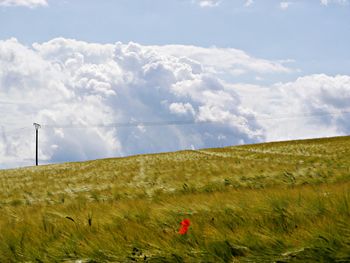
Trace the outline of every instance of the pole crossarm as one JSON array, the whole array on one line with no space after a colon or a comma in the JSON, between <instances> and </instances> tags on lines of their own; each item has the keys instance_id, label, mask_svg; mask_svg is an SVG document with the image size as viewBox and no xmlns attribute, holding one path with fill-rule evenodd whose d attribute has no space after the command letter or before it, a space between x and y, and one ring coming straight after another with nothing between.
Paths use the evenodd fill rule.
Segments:
<instances>
[{"instance_id":1,"label":"pole crossarm","mask_svg":"<svg viewBox=\"0 0 350 263\"><path fill-rule=\"evenodd\" d=\"M37 123L33 123L34 126L37 131L39 128L41 128L41 125Z\"/></svg>"}]
</instances>

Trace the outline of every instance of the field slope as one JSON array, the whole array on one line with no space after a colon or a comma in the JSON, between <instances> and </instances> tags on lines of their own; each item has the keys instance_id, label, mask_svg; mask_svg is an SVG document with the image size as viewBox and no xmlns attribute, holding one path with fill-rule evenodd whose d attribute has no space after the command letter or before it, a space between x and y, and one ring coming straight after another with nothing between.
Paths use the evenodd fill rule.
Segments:
<instances>
[{"instance_id":1,"label":"field slope","mask_svg":"<svg viewBox=\"0 0 350 263\"><path fill-rule=\"evenodd\" d=\"M52 165L0 171L0 262L203 262L350 262L350 137L332 138L272 143L137 156L131 157ZM179 223L186 218L190 219L191 225L186 235L178 235Z\"/></svg>"}]
</instances>

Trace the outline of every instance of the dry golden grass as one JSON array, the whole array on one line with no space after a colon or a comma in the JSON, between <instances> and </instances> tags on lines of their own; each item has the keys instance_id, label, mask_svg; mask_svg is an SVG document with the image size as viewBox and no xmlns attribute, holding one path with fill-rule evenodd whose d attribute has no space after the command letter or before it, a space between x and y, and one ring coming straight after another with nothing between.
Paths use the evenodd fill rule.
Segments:
<instances>
[{"instance_id":1,"label":"dry golden grass","mask_svg":"<svg viewBox=\"0 0 350 263\"><path fill-rule=\"evenodd\" d=\"M286 142L139 156L46 166L0 171L0 262L55 262L81 260L85 262L129 262L136 261L159 262L247 262L276 261L285 262L350 261L350 152L350 137L338 137L326 139ZM180 221L188 217L192 223L188 235L180 236L177 232Z\"/></svg>"}]
</instances>

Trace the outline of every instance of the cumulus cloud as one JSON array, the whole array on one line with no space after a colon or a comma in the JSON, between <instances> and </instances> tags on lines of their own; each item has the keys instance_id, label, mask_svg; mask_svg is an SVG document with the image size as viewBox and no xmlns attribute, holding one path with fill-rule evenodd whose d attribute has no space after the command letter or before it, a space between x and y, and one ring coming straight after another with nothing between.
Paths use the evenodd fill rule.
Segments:
<instances>
[{"instance_id":1,"label":"cumulus cloud","mask_svg":"<svg viewBox=\"0 0 350 263\"><path fill-rule=\"evenodd\" d=\"M60 38L43 43L36 43L28 47L13 39L0 42L0 150L1 168L33 164L34 138L33 122L44 124L40 132L40 162L74 161L126 155L258 142L269 140L295 139L347 134L350 130L344 111L350 111L348 104L350 97L350 76L330 76L322 74L300 77L294 81L266 86L228 82L221 79L221 74L235 75L235 70L242 70L253 74L288 73L292 70L281 63L252 57L243 51L232 49L206 48L190 46L144 46L134 43L100 44ZM193 125L148 126L146 122L166 122L170 121L195 121ZM127 124L136 123L135 127L117 127L113 123Z\"/></svg>"},{"instance_id":2,"label":"cumulus cloud","mask_svg":"<svg viewBox=\"0 0 350 263\"><path fill-rule=\"evenodd\" d=\"M350 108L348 101L350 100L350 76L343 75L333 76L322 74L313 75L301 77L294 81L286 83L277 83L272 86L262 86L242 84L233 85L235 90L240 96L243 106L251 109L258 113L257 120L264 127L266 139L270 141L330 136L341 135L345 135L350 133L350 125L344 120L348 119Z\"/></svg>"},{"instance_id":3,"label":"cumulus cloud","mask_svg":"<svg viewBox=\"0 0 350 263\"><path fill-rule=\"evenodd\" d=\"M259 126L254 120L254 113L240 106L240 99L234 91L228 90L219 78L207 71L201 63L190 58L162 53L157 47L142 46L135 43L102 45L60 38L41 44L36 43L31 47L24 46L15 39L0 41L0 97L5 101L24 101L20 103L0 106L6 108L0 115L3 122L0 140L0 159L7 159L7 166L22 164L18 160L30 165L33 160L33 129L11 132L4 123L17 123L18 127L36 122L44 124L40 132L40 159L45 162L52 162L93 159L111 156L120 156L148 152L155 152L217 146L218 141L223 145L262 141L264 137ZM127 123L141 121L171 121L192 120L199 123L213 122L209 124L178 126L148 127L143 125L131 128L105 127L112 123Z\"/></svg>"},{"instance_id":4,"label":"cumulus cloud","mask_svg":"<svg viewBox=\"0 0 350 263\"><path fill-rule=\"evenodd\" d=\"M219 5L221 0L196 0L196 3L201 7L214 7Z\"/></svg>"},{"instance_id":5,"label":"cumulus cloud","mask_svg":"<svg viewBox=\"0 0 350 263\"><path fill-rule=\"evenodd\" d=\"M288 9L291 4L290 2L280 2L280 9L284 10Z\"/></svg>"},{"instance_id":6,"label":"cumulus cloud","mask_svg":"<svg viewBox=\"0 0 350 263\"><path fill-rule=\"evenodd\" d=\"M191 113L193 116L195 113L195 111L190 103L173 103L171 104L170 104L169 108L171 112L176 114L183 115L188 115L186 114Z\"/></svg>"},{"instance_id":7,"label":"cumulus cloud","mask_svg":"<svg viewBox=\"0 0 350 263\"><path fill-rule=\"evenodd\" d=\"M193 46L175 45L167 45L163 46L157 46L151 47L163 54L190 59L197 64L196 68L202 67L207 71L216 74L227 74L240 75L249 72L253 72L261 74L284 73L289 73L294 71L294 69L287 67L284 62L278 61L273 61L256 58L241 50L230 48L216 48L218 47L206 48Z\"/></svg>"},{"instance_id":8,"label":"cumulus cloud","mask_svg":"<svg viewBox=\"0 0 350 263\"><path fill-rule=\"evenodd\" d=\"M41 6L47 6L48 4L47 0L0 0L0 6L22 6L26 7L33 8Z\"/></svg>"},{"instance_id":9,"label":"cumulus cloud","mask_svg":"<svg viewBox=\"0 0 350 263\"><path fill-rule=\"evenodd\" d=\"M328 5L334 3L332 4L347 5L349 4L349 1L347 0L320 0L321 4L321 5L328 6Z\"/></svg>"},{"instance_id":10,"label":"cumulus cloud","mask_svg":"<svg viewBox=\"0 0 350 263\"><path fill-rule=\"evenodd\" d=\"M254 1L252 0L246 0L245 2L245 6L248 7L254 4Z\"/></svg>"}]
</instances>

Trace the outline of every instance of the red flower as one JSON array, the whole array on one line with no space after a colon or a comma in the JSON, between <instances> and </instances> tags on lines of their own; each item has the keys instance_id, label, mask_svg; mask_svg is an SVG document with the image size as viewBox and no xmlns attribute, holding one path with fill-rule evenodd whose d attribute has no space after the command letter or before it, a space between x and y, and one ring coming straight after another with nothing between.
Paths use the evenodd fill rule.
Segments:
<instances>
[{"instance_id":1,"label":"red flower","mask_svg":"<svg viewBox=\"0 0 350 263\"><path fill-rule=\"evenodd\" d=\"M182 235L186 234L189 228L190 224L190 220L189 219L185 219L179 224L181 224L181 228L180 228L178 233Z\"/></svg>"}]
</instances>

